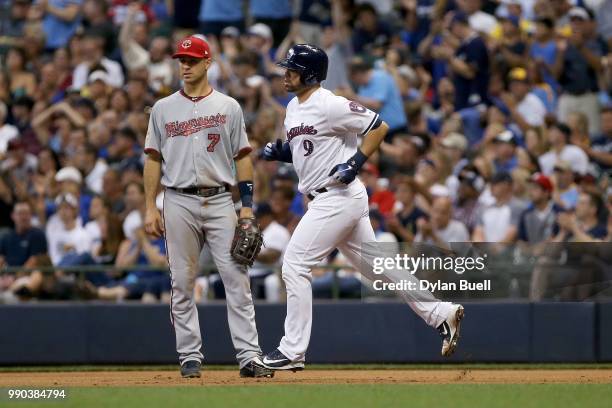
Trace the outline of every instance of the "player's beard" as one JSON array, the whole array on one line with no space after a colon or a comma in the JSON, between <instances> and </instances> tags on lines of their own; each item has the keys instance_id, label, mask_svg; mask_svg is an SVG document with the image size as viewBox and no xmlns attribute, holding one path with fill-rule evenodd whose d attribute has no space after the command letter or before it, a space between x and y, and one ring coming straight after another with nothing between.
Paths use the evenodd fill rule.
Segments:
<instances>
[{"instance_id":1,"label":"player's beard","mask_svg":"<svg viewBox=\"0 0 612 408\"><path fill-rule=\"evenodd\" d=\"M305 92L312 87L304 84L300 81L297 85L294 86L289 84L284 88L289 92L297 95Z\"/></svg>"},{"instance_id":2,"label":"player's beard","mask_svg":"<svg viewBox=\"0 0 612 408\"><path fill-rule=\"evenodd\" d=\"M297 85L297 86L286 83L285 84L285 89L287 92L294 93L295 93L300 90L299 89L300 85Z\"/></svg>"}]
</instances>

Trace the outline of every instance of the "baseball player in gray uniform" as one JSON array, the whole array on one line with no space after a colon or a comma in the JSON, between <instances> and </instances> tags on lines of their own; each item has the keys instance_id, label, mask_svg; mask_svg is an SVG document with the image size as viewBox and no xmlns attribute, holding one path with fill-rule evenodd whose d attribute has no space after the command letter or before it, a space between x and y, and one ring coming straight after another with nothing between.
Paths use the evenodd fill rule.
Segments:
<instances>
[{"instance_id":1,"label":"baseball player in gray uniform","mask_svg":"<svg viewBox=\"0 0 612 408\"><path fill-rule=\"evenodd\" d=\"M146 203L145 227L147 232L157 236L165 235L172 287L171 304L171 319L176 335L176 345L183 377L200 377L202 343L197 310L193 295L199 255L205 242L209 245L215 263L225 286L229 326L242 377L270 377L274 373L262 365L253 305L246 266L236 262L230 254L237 218L230 190L237 176L242 204L240 219L252 218L253 168L248 153L252 151L247 138L242 110L237 101L213 89L208 83L207 71L211 63L211 51L204 38L196 35L188 37L179 42L173 58L178 59L183 89L156 102L151 111L145 146L146 157L144 172ZM162 215L154 203L160 180L165 189Z\"/></svg>"},{"instance_id":2,"label":"baseball player in gray uniform","mask_svg":"<svg viewBox=\"0 0 612 408\"><path fill-rule=\"evenodd\" d=\"M356 177L360 168L378 147L389 129L376 113L358 103L348 100L320 87L320 82L325 79L328 65L328 56L319 47L298 43L288 50L287 58L277 64L285 68L285 89L296 94L287 107L285 121L286 139L266 144L263 158L293 163L299 179L298 189L312 200L307 211L294 231L283 258L282 275L287 291L287 316L285 320L285 333L278 348L267 354L262 361L266 367L277 370L303 370L312 327L312 303L311 270L336 247L355 268L371 280L382 279L394 283L410 279L419 287L415 277L398 269L385 270L380 276L373 272L373 260L385 252L378 246L368 215L368 197L363 183ZM438 300L429 291L401 291L404 301L429 325L437 328L442 338L441 354L446 357L454 352L459 338L460 323L464 315L463 306ZM364 139L358 146L358 135Z\"/></svg>"}]
</instances>

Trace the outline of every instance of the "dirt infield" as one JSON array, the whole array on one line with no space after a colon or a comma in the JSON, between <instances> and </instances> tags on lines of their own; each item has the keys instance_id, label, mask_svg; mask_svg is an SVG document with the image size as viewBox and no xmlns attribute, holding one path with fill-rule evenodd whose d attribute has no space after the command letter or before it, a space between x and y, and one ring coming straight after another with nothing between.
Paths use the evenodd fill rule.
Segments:
<instances>
[{"instance_id":1,"label":"dirt infield","mask_svg":"<svg viewBox=\"0 0 612 408\"><path fill-rule=\"evenodd\" d=\"M507 384L575 383L573 384L604 383L612 384L612 369L556 369L552 370L540 369L459 369L405 370L394 369L384 370L306 370L298 373L286 372L277 372L274 379L240 379L237 370L204 370L200 379L182 379L177 371L91 371L69 372L10 372L0 373L0 387L18 386L27 387L79 387L96 386L103 387L112 386L135 387L212 386L255 385L346 384Z\"/></svg>"}]
</instances>

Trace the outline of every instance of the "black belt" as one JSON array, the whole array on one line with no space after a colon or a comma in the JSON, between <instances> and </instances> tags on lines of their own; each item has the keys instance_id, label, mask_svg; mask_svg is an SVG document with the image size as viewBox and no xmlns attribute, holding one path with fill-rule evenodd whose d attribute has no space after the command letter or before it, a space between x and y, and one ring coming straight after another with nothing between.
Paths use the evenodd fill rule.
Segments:
<instances>
[{"instance_id":1,"label":"black belt","mask_svg":"<svg viewBox=\"0 0 612 408\"><path fill-rule=\"evenodd\" d=\"M314 191L315 193L316 191L317 195L329 191L327 188L323 187L324 188L320 188ZM310 199L308 200L313 200L315 197L316 196L311 193L310 193L306 196Z\"/></svg>"},{"instance_id":2,"label":"black belt","mask_svg":"<svg viewBox=\"0 0 612 408\"><path fill-rule=\"evenodd\" d=\"M230 185L223 185L225 186L213 187L194 187L182 188L168 187L171 189L179 193L185 194L196 195L202 197L210 197L226 192L230 190Z\"/></svg>"}]
</instances>

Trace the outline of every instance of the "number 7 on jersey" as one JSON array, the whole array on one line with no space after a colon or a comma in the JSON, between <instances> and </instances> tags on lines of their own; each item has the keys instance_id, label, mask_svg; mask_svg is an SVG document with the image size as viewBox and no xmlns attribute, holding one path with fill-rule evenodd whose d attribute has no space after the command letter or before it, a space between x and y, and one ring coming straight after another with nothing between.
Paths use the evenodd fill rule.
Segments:
<instances>
[{"instance_id":1,"label":"number 7 on jersey","mask_svg":"<svg viewBox=\"0 0 612 408\"><path fill-rule=\"evenodd\" d=\"M219 143L220 139L220 134L208 134L208 140L210 140L212 142L208 145L207 150L209 152L214 152L215 146Z\"/></svg>"}]
</instances>

